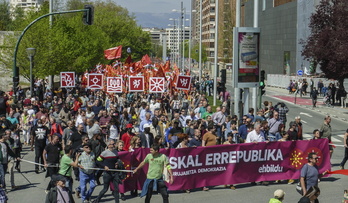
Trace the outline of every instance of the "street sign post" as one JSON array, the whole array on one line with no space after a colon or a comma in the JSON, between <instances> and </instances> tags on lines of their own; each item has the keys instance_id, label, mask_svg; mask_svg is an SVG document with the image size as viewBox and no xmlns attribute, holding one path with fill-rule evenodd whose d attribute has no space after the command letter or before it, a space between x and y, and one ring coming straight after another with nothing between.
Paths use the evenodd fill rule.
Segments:
<instances>
[{"instance_id":1,"label":"street sign post","mask_svg":"<svg viewBox=\"0 0 348 203\"><path fill-rule=\"evenodd\" d=\"M304 70L298 70L297 73L298 76L302 76L304 72L302 71Z\"/></svg>"}]
</instances>

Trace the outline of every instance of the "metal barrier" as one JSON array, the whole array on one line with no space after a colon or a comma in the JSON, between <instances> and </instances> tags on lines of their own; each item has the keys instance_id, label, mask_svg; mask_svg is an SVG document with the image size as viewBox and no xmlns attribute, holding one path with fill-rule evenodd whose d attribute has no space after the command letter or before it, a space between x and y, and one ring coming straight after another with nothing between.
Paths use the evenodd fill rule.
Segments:
<instances>
[{"instance_id":1,"label":"metal barrier","mask_svg":"<svg viewBox=\"0 0 348 203\"><path fill-rule=\"evenodd\" d=\"M275 74L267 74L267 79L266 86L276 87L281 88L285 88L285 89L289 86L290 82L290 80L295 81L293 80L298 81L301 79L306 79L308 83L308 86L310 86L310 77L302 76L291 76ZM317 87L318 81L321 80L323 81L324 85L324 86L328 86L329 84L334 82L335 83L338 81L334 80L329 80L326 78L312 78L314 82L314 87Z\"/></svg>"}]
</instances>

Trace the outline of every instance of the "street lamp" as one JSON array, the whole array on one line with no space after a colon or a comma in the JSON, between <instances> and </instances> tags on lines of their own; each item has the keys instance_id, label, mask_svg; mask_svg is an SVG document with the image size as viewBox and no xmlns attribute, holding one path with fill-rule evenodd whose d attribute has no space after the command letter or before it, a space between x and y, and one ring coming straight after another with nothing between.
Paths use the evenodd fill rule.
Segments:
<instances>
[{"instance_id":1,"label":"street lamp","mask_svg":"<svg viewBox=\"0 0 348 203\"><path fill-rule=\"evenodd\" d=\"M26 49L30 62L30 93L32 97L33 95L33 75L32 71L34 66L33 59L34 61L34 56L36 52L36 49L34 48L28 48Z\"/></svg>"},{"instance_id":2,"label":"street lamp","mask_svg":"<svg viewBox=\"0 0 348 203\"><path fill-rule=\"evenodd\" d=\"M189 62L189 68L191 74L191 61L192 61L191 57L191 53L192 39L192 13L198 12L195 10L191 10L190 15L189 24L190 22L189 29L189 56L188 54Z\"/></svg>"},{"instance_id":3,"label":"street lamp","mask_svg":"<svg viewBox=\"0 0 348 203\"><path fill-rule=\"evenodd\" d=\"M181 8L180 10L174 9L173 8L172 12L176 12L181 14L181 19L180 24L181 22L180 29L177 29L180 31L181 28L182 42L182 47L183 45L182 49L183 53L182 51L181 62L181 70L184 71L184 42L185 38L184 37L185 35L184 20L186 12L186 10L183 5L183 0L181 3ZM179 41L180 44L180 38L178 35ZM180 52L180 45L179 47L179 54Z\"/></svg>"},{"instance_id":4,"label":"street lamp","mask_svg":"<svg viewBox=\"0 0 348 203\"><path fill-rule=\"evenodd\" d=\"M173 27L173 31L170 37L173 39L173 44L172 42L173 47L173 49L171 45L171 49L173 50L172 55L173 60L174 64L178 64L178 60L176 59L176 55L179 43L177 40L175 35L176 29L179 26L176 26L176 23L177 19L171 18L168 19L171 21L173 21ZM172 26L171 24L168 24L168 26ZM178 32L179 34L179 31Z\"/></svg>"}]
</instances>

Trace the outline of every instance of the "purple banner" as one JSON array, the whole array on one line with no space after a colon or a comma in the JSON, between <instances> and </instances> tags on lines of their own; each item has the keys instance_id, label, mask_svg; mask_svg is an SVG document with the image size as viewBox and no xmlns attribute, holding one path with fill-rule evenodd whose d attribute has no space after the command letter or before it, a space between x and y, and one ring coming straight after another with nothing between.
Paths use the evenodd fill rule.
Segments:
<instances>
[{"instance_id":1,"label":"purple banner","mask_svg":"<svg viewBox=\"0 0 348 203\"><path fill-rule=\"evenodd\" d=\"M307 157L310 152L316 152L319 158L318 163L319 171L322 172L331 168L328 143L328 139L318 139L320 140L278 142L260 143L256 144L252 143L243 144L221 145L206 147L161 150L162 153L167 155L173 172L174 179L174 183L168 186L170 190L177 190L190 189L208 186L225 185L252 182L293 179L298 179L300 175L300 170L304 164L308 162ZM120 188L120 192L128 191L136 187L140 189L146 177L147 167L133 177L130 173L128 178L124 181L124 185ZM122 160L126 159L131 164L126 165L136 167L145 157L149 153L149 149L139 149L132 153L124 153L120 154ZM130 188L128 183L132 183Z\"/></svg>"}]
</instances>

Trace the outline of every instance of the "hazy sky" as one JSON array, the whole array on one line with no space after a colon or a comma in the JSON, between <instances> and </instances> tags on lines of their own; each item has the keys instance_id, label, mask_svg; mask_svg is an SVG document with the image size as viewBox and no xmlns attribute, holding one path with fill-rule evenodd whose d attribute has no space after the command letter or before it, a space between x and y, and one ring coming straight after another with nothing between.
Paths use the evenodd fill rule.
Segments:
<instances>
[{"instance_id":1,"label":"hazy sky","mask_svg":"<svg viewBox=\"0 0 348 203\"><path fill-rule=\"evenodd\" d=\"M181 6L181 1L184 1L184 6L186 9L187 14L191 8L191 0L114 0L117 4L128 9L130 12L135 14L138 24L144 27L156 27L163 28L167 27L167 24L170 24L169 18L178 18L180 14L171 11L174 9L180 10Z\"/></svg>"}]
</instances>

